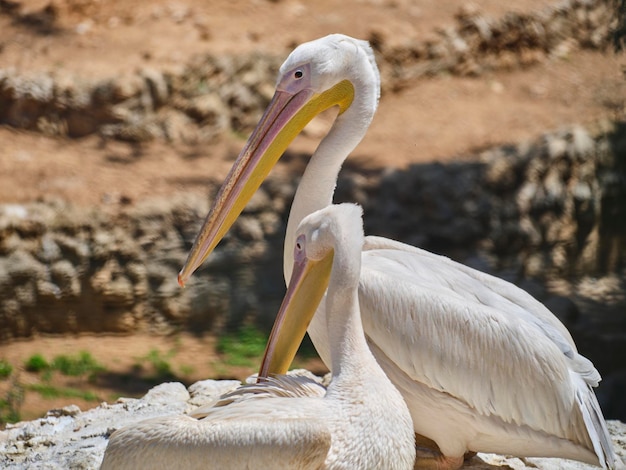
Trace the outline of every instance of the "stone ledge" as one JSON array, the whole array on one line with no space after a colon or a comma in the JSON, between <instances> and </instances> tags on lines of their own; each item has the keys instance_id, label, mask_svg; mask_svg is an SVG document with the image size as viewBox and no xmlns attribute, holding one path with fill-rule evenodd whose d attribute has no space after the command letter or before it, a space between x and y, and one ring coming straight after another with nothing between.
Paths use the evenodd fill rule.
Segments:
<instances>
[{"instance_id":1,"label":"stone ledge","mask_svg":"<svg viewBox=\"0 0 626 470\"><path fill-rule=\"evenodd\" d=\"M110 434L118 428L146 419L168 415L185 413L213 400L222 394L237 387L240 382L231 380L205 380L191 385L188 389L181 383L164 383L153 388L141 399L120 398L115 404L104 403L96 408L83 412L74 404L61 409L49 411L44 418L7 426L6 430L0 432L0 467L4 469L82 469L86 470L99 468ZM519 470L529 468L544 470L568 469L577 470L598 468L586 464L560 459L529 458L525 459L480 453L467 463L464 468L481 469L510 469ZM626 424L616 421L608 421L617 454L623 459L626 455Z\"/></svg>"}]
</instances>

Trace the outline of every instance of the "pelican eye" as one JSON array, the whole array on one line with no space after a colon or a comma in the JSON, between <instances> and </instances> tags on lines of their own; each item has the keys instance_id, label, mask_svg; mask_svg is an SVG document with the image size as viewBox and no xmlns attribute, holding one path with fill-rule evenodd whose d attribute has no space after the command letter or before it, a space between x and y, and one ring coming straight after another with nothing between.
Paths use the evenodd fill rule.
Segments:
<instances>
[{"instance_id":1,"label":"pelican eye","mask_svg":"<svg viewBox=\"0 0 626 470\"><path fill-rule=\"evenodd\" d=\"M297 258L301 256L304 256L305 244L305 236L306 235L302 234L297 237L294 248L294 256Z\"/></svg>"},{"instance_id":2,"label":"pelican eye","mask_svg":"<svg viewBox=\"0 0 626 470\"><path fill-rule=\"evenodd\" d=\"M294 75L293 75L296 80L299 80L303 78L304 77L304 73L303 70L299 69L297 69L294 73Z\"/></svg>"}]
</instances>

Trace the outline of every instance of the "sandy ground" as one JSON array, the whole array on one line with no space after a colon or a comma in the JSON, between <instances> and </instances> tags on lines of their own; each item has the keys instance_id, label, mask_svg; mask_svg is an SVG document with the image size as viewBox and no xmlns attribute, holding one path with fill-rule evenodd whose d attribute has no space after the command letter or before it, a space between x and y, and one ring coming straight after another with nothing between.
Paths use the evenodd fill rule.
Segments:
<instances>
[{"instance_id":1,"label":"sandy ground","mask_svg":"<svg viewBox=\"0 0 626 470\"><path fill-rule=\"evenodd\" d=\"M54 0L46 10L47 0L0 1L0 67L14 67L23 72L51 71L96 80L148 65L156 68L182 67L195 53L240 53L256 50L286 55L298 43L338 31L365 39L375 32L389 44L434 36L436 29L451 25L461 3L451 0L355 0L306 2L293 0L237 0L144 2L137 0ZM397 93L385 93L371 129L350 160L366 168L393 167L402 168L414 163L468 158L472 152L492 145L522 141L575 122L590 127L615 117L626 101L625 57L609 52L575 51L565 58L548 61L524 70L500 72L476 78L460 78L445 75L419 81ZM62 198L84 205L109 205L121 200L133 202L183 191L206 194L208 183L222 180L243 143L236 136L225 136L212 146L175 146L156 141L137 148L113 141L104 146L97 136L74 140L53 138L0 126L0 203L26 202L46 198ZM120 394L141 395L149 385L139 389L119 383L141 356L155 348L164 352L176 349L171 365L194 371L179 376L187 382L208 377L244 376L254 370L215 371L213 339L181 335L176 338L126 337L38 338L0 345L0 356L18 366L35 352L45 352L47 357L86 349L112 373L108 383L84 384L58 382L70 386L96 388L102 401ZM512 9L529 12L546 7L550 2L522 0L513 7L508 2L485 0L472 3L495 18ZM27 393L22 415L29 419L49 408L72 402L86 408L95 404L74 399L44 400L36 393ZM295 151L311 152L333 117L329 113L316 120L292 145ZM16 21L11 5L33 14L30 21ZM21 372L23 382L36 380L29 373ZM274 171L285 172L293 170L285 163Z\"/></svg>"}]
</instances>

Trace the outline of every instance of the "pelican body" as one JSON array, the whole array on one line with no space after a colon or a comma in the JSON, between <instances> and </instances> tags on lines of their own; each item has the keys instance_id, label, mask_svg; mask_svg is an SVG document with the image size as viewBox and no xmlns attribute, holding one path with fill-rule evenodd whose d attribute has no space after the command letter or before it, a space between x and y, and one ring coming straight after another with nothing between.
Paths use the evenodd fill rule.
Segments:
<instances>
[{"instance_id":1,"label":"pelican body","mask_svg":"<svg viewBox=\"0 0 626 470\"><path fill-rule=\"evenodd\" d=\"M326 325L333 371L331 382L327 390L321 391L318 385L292 377L264 378L260 383L243 387L223 398L220 405L196 412L202 419L186 416L177 416L147 420L112 433L101 469L236 469L259 468L294 469L412 469L415 461L415 442L410 414L405 402L377 363L366 343L360 319L357 288L359 280L363 235L361 209L353 204L326 207L303 220L297 232L293 275L268 343L261 371L267 371L281 347L282 329L292 323L309 322L323 296L317 293L319 284L329 287L326 296Z\"/></svg>"},{"instance_id":2,"label":"pelican body","mask_svg":"<svg viewBox=\"0 0 626 470\"><path fill-rule=\"evenodd\" d=\"M593 390L601 378L591 362L579 354L567 329L545 306L512 284L424 250L381 237L365 237L358 293L363 327L370 348L383 370L402 394L411 412L415 432L434 441L441 453L437 458L440 468L459 468L467 451L493 452L519 456L563 457L611 468L620 466ZM299 45L281 66L274 96L219 191L178 279L182 286L217 245L291 141L316 114L332 106L340 109L333 125L312 156L296 192L288 223L284 256L285 279L290 279L295 229L304 217L331 204L337 177L343 161L362 139L377 108L381 81L372 50L366 42L337 34ZM275 359L267 373L285 373L307 328L321 359L332 369L331 342L327 334L326 304L322 302L310 324L294 325L286 334L281 360Z\"/></svg>"}]
</instances>

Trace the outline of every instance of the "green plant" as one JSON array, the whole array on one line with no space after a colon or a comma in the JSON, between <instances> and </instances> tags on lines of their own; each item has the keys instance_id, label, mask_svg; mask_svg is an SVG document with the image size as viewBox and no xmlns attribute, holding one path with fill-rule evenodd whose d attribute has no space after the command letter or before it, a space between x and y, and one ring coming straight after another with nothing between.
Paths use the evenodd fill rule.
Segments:
<instances>
[{"instance_id":1,"label":"green plant","mask_svg":"<svg viewBox=\"0 0 626 470\"><path fill-rule=\"evenodd\" d=\"M81 351L75 356L70 356L60 355L55 357L52 361L51 367L64 375L77 376L88 374L92 376L104 370L104 367L97 362L89 352L85 351Z\"/></svg>"},{"instance_id":2,"label":"green plant","mask_svg":"<svg viewBox=\"0 0 626 470\"><path fill-rule=\"evenodd\" d=\"M89 352L82 351L76 356L72 356L60 355L55 357L50 366L64 375L71 376L80 376L88 373L93 375L104 370L104 367L97 362Z\"/></svg>"},{"instance_id":3,"label":"green plant","mask_svg":"<svg viewBox=\"0 0 626 470\"><path fill-rule=\"evenodd\" d=\"M39 372L47 369L51 366L49 364L41 354L37 353L28 358L25 363L25 367L27 371L32 372Z\"/></svg>"},{"instance_id":4,"label":"green plant","mask_svg":"<svg viewBox=\"0 0 626 470\"><path fill-rule=\"evenodd\" d=\"M182 375L187 376L188 376L194 373L195 369L194 366L182 364L184 365L180 365L179 369Z\"/></svg>"},{"instance_id":5,"label":"green plant","mask_svg":"<svg viewBox=\"0 0 626 470\"><path fill-rule=\"evenodd\" d=\"M99 401L98 395L91 391L85 391L74 388L58 387L48 384L30 384L25 386L27 390L38 392L43 398L57 398L61 397L68 398L80 398L89 401Z\"/></svg>"},{"instance_id":6,"label":"green plant","mask_svg":"<svg viewBox=\"0 0 626 470\"><path fill-rule=\"evenodd\" d=\"M172 352L168 353L163 356L161 354L157 349L151 349L146 358L151 364L155 371L158 376L167 376L172 374L171 370L171 366L168 360L172 357L173 353Z\"/></svg>"},{"instance_id":7,"label":"green plant","mask_svg":"<svg viewBox=\"0 0 626 470\"><path fill-rule=\"evenodd\" d=\"M20 411L21 406L24 400L24 388L16 376L13 377L11 385L4 398L0 398L0 424L11 423L17 422L21 420Z\"/></svg>"},{"instance_id":8,"label":"green plant","mask_svg":"<svg viewBox=\"0 0 626 470\"><path fill-rule=\"evenodd\" d=\"M231 334L226 334L219 337L217 344L217 351L225 356L225 362L232 366L251 366L255 365L253 360L261 357L264 353L266 342L266 336L254 326L247 325L241 328L238 332Z\"/></svg>"},{"instance_id":9,"label":"green plant","mask_svg":"<svg viewBox=\"0 0 626 470\"><path fill-rule=\"evenodd\" d=\"M175 349L163 354L158 349L151 349L148 354L139 358L137 363L133 367L138 374L143 368L143 363L147 361L154 373L153 379L163 379L170 378L174 376L171 365L169 361L176 353Z\"/></svg>"},{"instance_id":10,"label":"green plant","mask_svg":"<svg viewBox=\"0 0 626 470\"><path fill-rule=\"evenodd\" d=\"M8 400L0 398L0 425L8 423L13 423L21 421L21 416L18 409L15 409Z\"/></svg>"},{"instance_id":11,"label":"green plant","mask_svg":"<svg viewBox=\"0 0 626 470\"><path fill-rule=\"evenodd\" d=\"M106 369L97 362L89 352L82 351L75 355L56 355L50 364L41 354L37 353L31 356L25 363L26 370L32 372L43 372L42 376L42 380L48 382L51 378L54 369L64 375L71 376L81 376L85 374L89 374L89 380L95 379L96 374Z\"/></svg>"},{"instance_id":12,"label":"green plant","mask_svg":"<svg viewBox=\"0 0 626 470\"><path fill-rule=\"evenodd\" d=\"M8 378L11 374L13 370L12 366L9 362L4 359L0 359L0 379L4 379Z\"/></svg>"},{"instance_id":13,"label":"green plant","mask_svg":"<svg viewBox=\"0 0 626 470\"><path fill-rule=\"evenodd\" d=\"M40 378L43 382L50 382L52 378L53 372L54 371L50 368L46 369L41 373Z\"/></svg>"}]
</instances>

